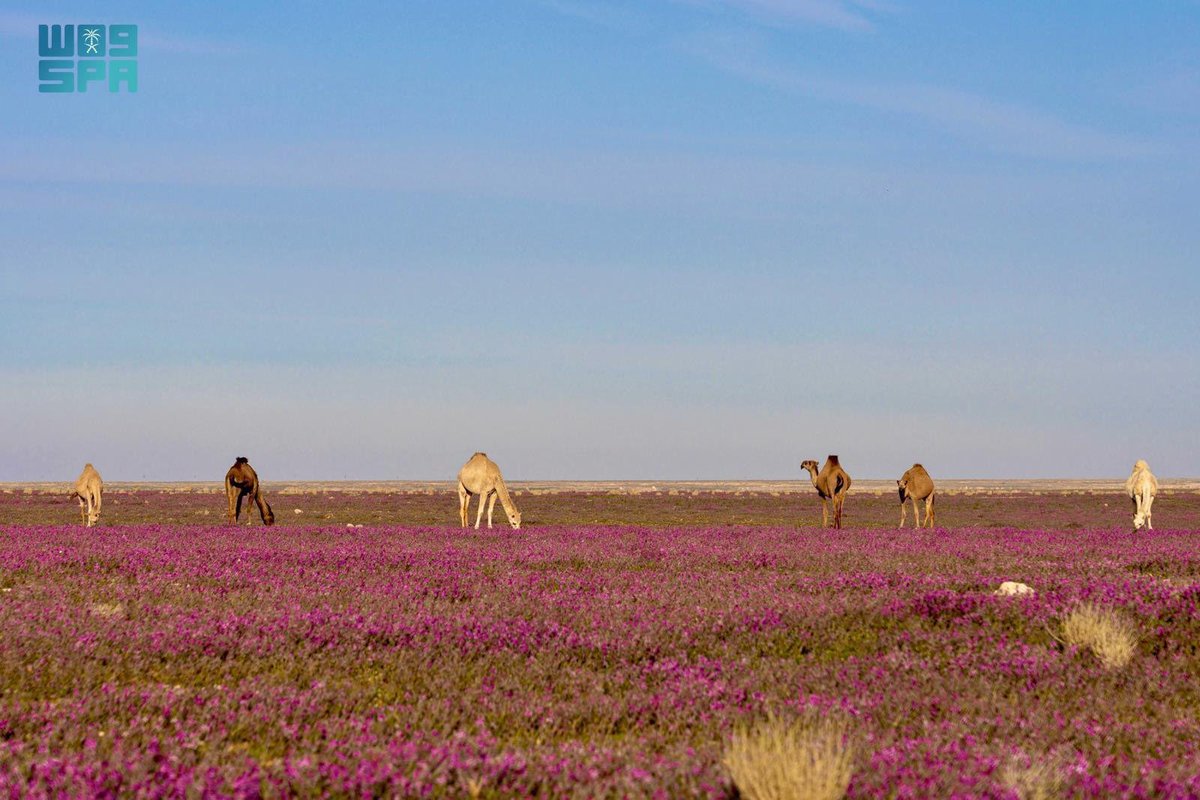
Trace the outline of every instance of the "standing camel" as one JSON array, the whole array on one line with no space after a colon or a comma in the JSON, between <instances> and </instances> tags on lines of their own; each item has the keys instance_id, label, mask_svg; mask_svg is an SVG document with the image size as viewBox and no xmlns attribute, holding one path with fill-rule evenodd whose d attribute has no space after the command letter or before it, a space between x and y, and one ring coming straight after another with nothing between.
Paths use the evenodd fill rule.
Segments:
<instances>
[{"instance_id":1,"label":"standing camel","mask_svg":"<svg viewBox=\"0 0 1200 800\"><path fill-rule=\"evenodd\" d=\"M812 484L817 490L822 502L822 527L828 527L828 505L832 500L834 527L841 529L842 509L846 495L851 485L851 478L841 466L837 455L829 455L824 466L818 471L818 463L813 460L806 460L800 466L809 472Z\"/></svg>"},{"instance_id":2,"label":"standing camel","mask_svg":"<svg viewBox=\"0 0 1200 800\"><path fill-rule=\"evenodd\" d=\"M911 500L914 516L914 527L925 527L932 528L934 524L935 487L932 479L921 464L916 463L904 473L901 479L897 480L901 512L900 527L903 528L906 518L906 500ZM925 520L922 524L918 503L921 499L925 502Z\"/></svg>"},{"instance_id":3,"label":"standing camel","mask_svg":"<svg viewBox=\"0 0 1200 800\"><path fill-rule=\"evenodd\" d=\"M257 506L264 525L273 525L275 520L272 509L262 494L258 476L245 457L238 457L225 476L225 486L228 503L227 522L234 525L240 517L243 498L250 497ZM248 524L250 520L252 512L248 512Z\"/></svg>"},{"instance_id":4,"label":"standing camel","mask_svg":"<svg viewBox=\"0 0 1200 800\"><path fill-rule=\"evenodd\" d=\"M475 528L479 529L484 511L484 506L487 505L488 529L492 528L493 510L498 497L513 529L520 529L521 515L512 500L505 484L498 466L482 452L476 452L461 469L458 474L458 492L460 503L460 523L463 528L468 527L469 508L470 496L479 495L479 502Z\"/></svg>"},{"instance_id":5,"label":"standing camel","mask_svg":"<svg viewBox=\"0 0 1200 800\"><path fill-rule=\"evenodd\" d=\"M1133 503L1135 513L1133 522L1135 533L1144 526L1149 530L1153 530L1151 522L1151 510L1158 488L1157 480L1150 470L1145 460L1136 461L1131 474L1126 483L1126 491Z\"/></svg>"},{"instance_id":6,"label":"standing camel","mask_svg":"<svg viewBox=\"0 0 1200 800\"><path fill-rule=\"evenodd\" d=\"M88 527L93 527L101 514L102 494L102 480L100 475L91 463L87 463L69 494L69 498L78 498L80 506L81 522Z\"/></svg>"}]
</instances>

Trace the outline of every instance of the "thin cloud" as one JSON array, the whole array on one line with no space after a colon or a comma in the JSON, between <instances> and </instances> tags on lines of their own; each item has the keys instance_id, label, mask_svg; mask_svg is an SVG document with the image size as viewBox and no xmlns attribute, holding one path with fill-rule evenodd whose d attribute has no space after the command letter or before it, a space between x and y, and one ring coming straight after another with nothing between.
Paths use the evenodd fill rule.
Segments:
<instances>
[{"instance_id":1,"label":"thin cloud","mask_svg":"<svg viewBox=\"0 0 1200 800\"><path fill-rule=\"evenodd\" d=\"M882 10L883 6L879 3L856 0L725 0L722 4L742 10L763 21L773 24L808 24L848 31L867 31L874 29L874 24L867 12Z\"/></svg>"},{"instance_id":2,"label":"thin cloud","mask_svg":"<svg viewBox=\"0 0 1200 800\"><path fill-rule=\"evenodd\" d=\"M802 73L772 61L765 53L758 37L738 33L713 36L694 36L680 42L683 49L723 71L749 81L801 96L887 113L898 114L930 124L962 140L999 152L1038 158L1074 161L1138 159L1163 154L1161 146L1129 136L1109 133L1065 121L1054 115L1014 103L998 101L957 89L921 84L895 84L877 85L832 79Z\"/></svg>"},{"instance_id":3,"label":"thin cloud","mask_svg":"<svg viewBox=\"0 0 1200 800\"><path fill-rule=\"evenodd\" d=\"M876 0L669 0L665 3L660 0L659 5L683 6L714 13L729 11L760 24L776 27L813 26L845 31L860 32L873 30L875 26L872 16L892 11L890 4ZM538 0L540 5L558 13L611 29L644 31L649 21L642 13L648 10L645 5L635 12L632 7L596 0Z\"/></svg>"},{"instance_id":4,"label":"thin cloud","mask_svg":"<svg viewBox=\"0 0 1200 800\"><path fill-rule=\"evenodd\" d=\"M540 5L561 15L574 18L595 26L627 33L644 33L648 27L644 17L627 8L610 4L585 0L538 0Z\"/></svg>"}]
</instances>

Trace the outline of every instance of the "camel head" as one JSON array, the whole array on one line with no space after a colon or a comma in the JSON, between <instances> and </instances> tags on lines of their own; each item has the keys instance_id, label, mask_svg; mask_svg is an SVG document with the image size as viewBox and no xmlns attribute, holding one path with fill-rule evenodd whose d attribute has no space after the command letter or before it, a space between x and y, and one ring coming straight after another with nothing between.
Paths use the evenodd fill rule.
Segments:
<instances>
[{"instance_id":1,"label":"camel head","mask_svg":"<svg viewBox=\"0 0 1200 800\"><path fill-rule=\"evenodd\" d=\"M513 530L519 530L521 523L521 514L518 510L514 510L509 516L509 520Z\"/></svg>"},{"instance_id":2,"label":"camel head","mask_svg":"<svg viewBox=\"0 0 1200 800\"><path fill-rule=\"evenodd\" d=\"M819 472L819 465L817 461L813 460L806 460L801 463L801 469L807 470L814 475Z\"/></svg>"},{"instance_id":3,"label":"camel head","mask_svg":"<svg viewBox=\"0 0 1200 800\"><path fill-rule=\"evenodd\" d=\"M897 480L898 490L900 502L902 503L907 499L906 487L905 483L901 480Z\"/></svg>"},{"instance_id":4,"label":"camel head","mask_svg":"<svg viewBox=\"0 0 1200 800\"><path fill-rule=\"evenodd\" d=\"M1135 472L1147 470L1149 469L1148 464L1145 460L1138 459L1135 463L1133 467L1133 471Z\"/></svg>"}]
</instances>

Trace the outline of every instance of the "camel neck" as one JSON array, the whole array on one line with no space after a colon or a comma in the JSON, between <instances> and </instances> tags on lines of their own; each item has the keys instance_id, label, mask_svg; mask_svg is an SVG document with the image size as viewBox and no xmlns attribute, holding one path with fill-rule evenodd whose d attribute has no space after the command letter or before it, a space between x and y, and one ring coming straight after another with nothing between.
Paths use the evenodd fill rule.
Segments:
<instances>
[{"instance_id":1,"label":"camel neck","mask_svg":"<svg viewBox=\"0 0 1200 800\"><path fill-rule=\"evenodd\" d=\"M496 482L496 492L501 503L507 514L512 515L516 510L508 491L504 481L501 479Z\"/></svg>"}]
</instances>

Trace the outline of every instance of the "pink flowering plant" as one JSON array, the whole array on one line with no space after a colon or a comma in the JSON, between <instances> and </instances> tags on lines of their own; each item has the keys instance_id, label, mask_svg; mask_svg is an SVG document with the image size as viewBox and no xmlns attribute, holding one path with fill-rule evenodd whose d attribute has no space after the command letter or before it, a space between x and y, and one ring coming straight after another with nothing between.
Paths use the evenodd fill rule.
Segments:
<instances>
[{"instance_id":1,"label":"pink flowering plant","mask_svg":"<svg viewBox=\"0 0 1200 800\"><path fill-rule=\"evenodd\" d=\"M1074 797L1195 797L1200 795L1200 552L1193 530L1169 529L1131 534L1123 517L1107 527L1069 528L1069 512L1058 510L1038 528L968 527L931 530L774 526L531 526L518 532L411 526L234 528L219 526L142 524L94 528L0 524L0 790L10 796L260 797L288 795L462 797L734 797L722 756L734 732L759 720L821 715L843 721L856 759L848 797L1022 797L1039 779ZM1062 637L1062 620L1082 604L1117 611L1136 634L1132 659L1117 669ZM1034 595L1003 598L992 593L1006 579L1027 583Z\"/></svg>"}]
</instances>

